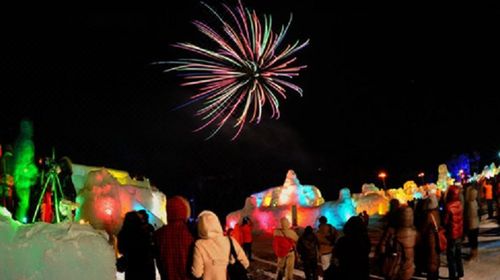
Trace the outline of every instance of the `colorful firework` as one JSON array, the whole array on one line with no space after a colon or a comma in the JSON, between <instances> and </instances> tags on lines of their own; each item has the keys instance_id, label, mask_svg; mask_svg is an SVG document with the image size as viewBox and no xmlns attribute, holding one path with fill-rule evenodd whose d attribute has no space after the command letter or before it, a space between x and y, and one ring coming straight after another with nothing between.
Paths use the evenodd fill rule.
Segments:
<instances>
[{"instance_id":1,"label":"colorful firework","mask_svg":"<svg viewBox=\"0 0 500 280\"><path fill-rule=\"evenodd\" d=\"M202 109L197 110L196 115L201 117L204 123L194 131L199 131L209 126L215 127L207 139L213 137L226 123L232 117L236 118L234 126L237 130L232 140L236 139L247 122L259 123L262 117L263 109L267 103L272 111L271 118L279 119L280 114L278 97L286 98L286 92L289 88L302 96L302 88L286 80L299 75L299 71L307 66L295 66L291 65L297 60L292 55L308 45L309 39L303 43L297 42L281 47L284 38L292 21L292 15L286 26L282 26L279 34L272 31L272 17L264 15L262 23L255 11L244 8L241 1L234 11L224 4L223 5L234 26L224 19L211 7L203 3L218 20L221 24L224 32L220 34L203 22L197 21L193 22L197 29L217 45L218 50L211 50L203 48L191 43L176 43L175 47L189 51L200 56L202 58L188 58L166 63L174 66L165 71L173 71L186 72L182 86L198 86L199 92L191 97L189 101L183 106L199 101L203 103Z\"/></svg>"}]
</instances>

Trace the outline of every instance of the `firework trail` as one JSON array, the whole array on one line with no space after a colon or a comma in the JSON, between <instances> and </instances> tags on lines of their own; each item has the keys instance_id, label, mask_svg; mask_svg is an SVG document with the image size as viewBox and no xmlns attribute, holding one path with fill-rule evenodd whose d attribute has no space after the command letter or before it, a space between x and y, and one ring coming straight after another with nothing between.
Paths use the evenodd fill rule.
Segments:
<instances>
[{"instance_id":1,"label":"firework trail","mask_svg":"<svg viewBox=\"0 0 500 280\"><path fill-rule=\"evenodd\" d=\"M187 58L174 61L162 62L172 66L166 72L172 71L185 72L182 76L185 80L181 86L198 86L198 92L183 106L200 101L203 105L197 110L196 115L201 117L203 124L194 131L199 131L210 126L215 127L207 139L211 138L225 125L230 117L237 117L234 126L236 132L232 139L236 139L247 122L254 122L258 124L261 120L264 107L269 106L271 110L271 118L278 119L280 115L279 106L279 96L286 100L286 92L289 88L302 96L302 89L288 80L299 75L300 70L307 66L294 66L296 59L293 55L309 44L309 40L283 46L283 40L292 21L292 15L286 27L282 25L279 33L275 33L272 29L272 17L264 15L262 23L255 11L245 8L240 1L238 6L233 10L223 3L225 10L231 21L227 21L208 5L203 3L217 19L221 25L223 33L218 33L211 27L200 21L193 22L197 29L217 45L217 50L206 49L191 43L177 43L173 46L196 54L200 58Z\"/></svg>"}]
</instances>

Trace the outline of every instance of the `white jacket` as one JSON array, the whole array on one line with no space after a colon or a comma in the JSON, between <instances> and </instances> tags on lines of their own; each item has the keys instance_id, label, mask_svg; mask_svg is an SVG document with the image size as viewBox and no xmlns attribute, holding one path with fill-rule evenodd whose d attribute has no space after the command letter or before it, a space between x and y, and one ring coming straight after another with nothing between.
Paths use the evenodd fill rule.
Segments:
<instances>
[{"instance_id":1,"label":"white jacket","mask_svg":"<svg viewBox=\"0 0 500 280\"><path fill-rule=\"evenodd\" d=\"M198 217L198 232L200 239L195 242L192 270L192 274L198 278L202 277L206 280L226 280L226 272L230 254L230 245L229 238L223 235L223 231L218 217L212 211L203 211ZM248 268L249 262L244 252L241 247L235 239L231 238L238 260L242 263L245 268ZM231 263L234 263L234 259L231 255Z\"/></svg>"}]
</instances>

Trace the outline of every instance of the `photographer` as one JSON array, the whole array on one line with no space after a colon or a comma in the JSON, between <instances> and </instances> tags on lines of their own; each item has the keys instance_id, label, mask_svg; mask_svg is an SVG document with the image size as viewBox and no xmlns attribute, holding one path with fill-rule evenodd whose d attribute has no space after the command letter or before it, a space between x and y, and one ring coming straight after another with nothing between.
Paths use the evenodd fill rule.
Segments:
<instances>
[{"instance_id":1,"label":"photographer","mask_svg":"<svg viewBox=\"0 0 500 280\"><path fill-rule=\"evenodd\" d=\"M72 164L71 160L67 157L62 157L58 162L58 164L60 171L58 174L59 180L60 181L63 194L63 198L70 201L75 202L76 198L76 191L74 185L72 181Z\"/></svg>"}]
</instances>

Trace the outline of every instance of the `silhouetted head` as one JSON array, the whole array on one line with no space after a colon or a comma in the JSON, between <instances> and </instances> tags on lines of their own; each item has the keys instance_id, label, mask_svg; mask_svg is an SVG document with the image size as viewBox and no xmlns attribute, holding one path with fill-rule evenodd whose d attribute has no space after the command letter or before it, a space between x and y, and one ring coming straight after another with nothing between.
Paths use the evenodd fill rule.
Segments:
<instances>
[{"instance_id":1,"label":"silhouetted head","mask_svg":"<svg viewBox=\"0 0 500 280\"><path fill-rule=\"evenodd\" d=\"M304 231L304 235L309 235L313 234L313 228L311 226L307 226Z\"/></svg>"},{"instance_id":2,"label":"silhouetted head","mask_svg":"<svg viewBox=\"0 0 500 280\"><path fill-rule=\"evenodd\" d=\"M67 157L65 157L67 156L63 157L59 160L58 164L61 170L61 172L68 174L72 174L72 164L71 160Z\"/></svg>"},{"instance_id":3,"label":"silhouetted head","mask_svg":"<svg viewBox=\"0 0 500 280\"><path fill-rule=\"evenodd\" d=\"M149 216L146 210L142 209L138 211L137 212L137 213L142 223L146 223L147 225L149 217Z\"/></svg>"},{"instance_id":4,"label":"silhouetted head","mask_svg":"<svg viewBox=\"0 0 500 280\"><path fill-rule=\"evenodd\" d=\"M141 226L141 220L137 212L135 211L131 211L127 213L126 213L121 230L121 232L125 232L124 233L133 231L137 231Z\"/></svg>"},{"instance_id":5,"label":"silhouetted head","mask_svg":"<svg viewBox=\"0 0 500 280\"><path fill-rule=\"evenodd\" d=\"M391 212L395 211L399 208L400 204L399 200L394 198L390 200L389 205L389 211L391 211Z\"/></svg>"},{"instance_id":6,"label":"silhouetted head","mask_svg":"<svg viewBox=\"0 0 500 280\"><path fill-rule=\"evenodd\" d=\"M359 235L365 232L366 232L366 228L361 217L357 216L352 216L346 223L344 226L344 234L347 236Z\"/></svg>"},{"instance_id":7,"label":"silhouetted head","mask_svg":"<svg viewBox=\"0 0 500 280\"><path fill-rule=\"evenodd\" d=\"M447 198L447 202L457 201L460 200L460 195L459 197L460 191L460 190L458 186L454 185L451 185L448 190L446 200Z\"/></svg>"},{"instance_id":8,"label":"silhouetted head","mask_svg":"<svg viewBox=\"0 0 500 280\"><path fill-rule=\"evenodd\" d=\"M319 219L320 224L326 224L327 222L327 218L325 216L321 216Z\"/></svg>"}]
</instances>

